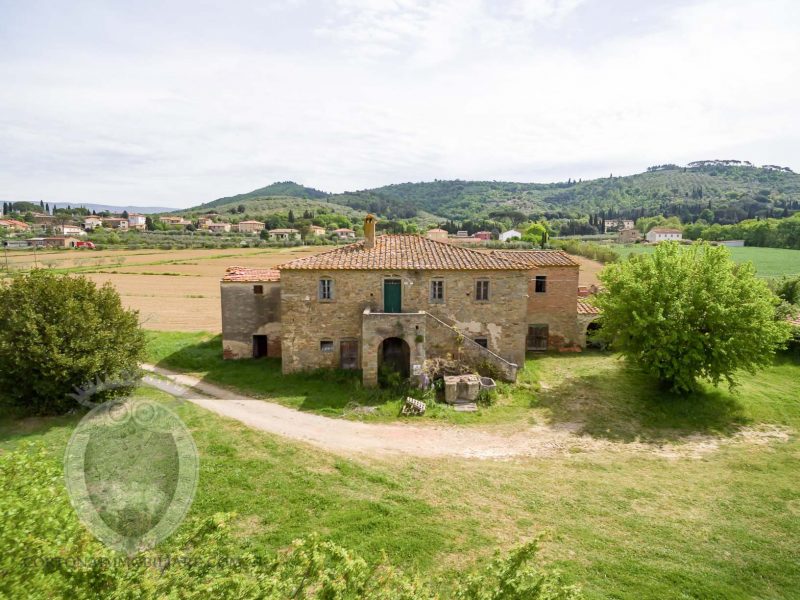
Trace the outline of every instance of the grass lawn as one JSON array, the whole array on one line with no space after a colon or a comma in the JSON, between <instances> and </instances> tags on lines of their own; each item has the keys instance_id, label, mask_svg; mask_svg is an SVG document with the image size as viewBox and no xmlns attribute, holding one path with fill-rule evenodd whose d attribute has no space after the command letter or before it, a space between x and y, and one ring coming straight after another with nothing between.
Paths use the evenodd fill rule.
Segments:
<instances>
[{"instance_id":1,"label":"grass lawn","mask_svg":"<svg viewBox=\"0 0 800 600\"><path fill-rule=\"evenodd\" d=\"M389 460L337 456L251 429L186 403L175 409L192 432L200 453L200 482L192 512L198 516L219 511L237 511L239 531L269 548L283 548L296 536L316 531L372 559L385 552L391 563L443 579L443 588L458 569L482 562L492 554L544 532L542 559L559 567L571 582L581 583L589 598L797 598L800 583L796 549L800 538L800 443L793 431L788 441L750 440L726 443L701 458L665 458L652 452L623 452L612 449L558 455L551 458L496 461L399 457ZM683 400L659 395L650 384L611 355L589 353L569 356L550 355L528 360L523 380L504 391L513 410L553 424L580 423L586 435L613 441L619 450L637 437L655 445L700 433L718 433L723 441L739 425L779 424L797 431L800 426L800 365L785 361L744 382L739 392L718 391ZM0 421L0 449L14 447L22 440L41 439L59 460L78 416ZM208 343L199 335L193 344L179 343L177 338L157 337L152 346L153 357L202 372ZM322 389L344 402L354 384L306 377L308 402L323 406ZM139 396L167 400L161 392L141 388ZM291 394L303 395L298 382L288 381ZM246 387L256 385L254 374Z\"/></svg>"},{"instance_id":2,"label":"grass lawn","mask_svg":"<svg viewBox=\"0 0 800 600\"><path fill-rule=\"evenodd\" d=\"M239 390L256 397L263 398L297 409L325 415L379 421L395 420L399 417L405 395L396 392L366 389L361 386L360 372L322 370L313 374L282 374L280 359L273 358L226 361L222 359L221 337L205 333L151 332L149 336L149 361L165 368L191 373L217 385ZM499 394L493 406L481 407L477 413L460 413L445 405L433 402L432 391L425 398L429 407L423 420L463 424L499 422L513 422L530 414L530 400L523 395L510 395L510 387L501 384ZM376 407L376 412L372 416L354 413L353 408L360 405Z\"/></svg>"},{"instance_id":3,"label":"grass lawn","mask_svg":"<svg viewBox=\"0 0 800 600\"><path fill-rule=\"evenodd\" d=\"M749 247L730 247L729 251L733 260L738 263L750 261L755 267L759 276L764 277L775 277L800 275L800 250L773 248ZM624 258L634 254L651 253L656 249L654 245L632 244L613 244L610 246Z\"/></svg>"}]
</instances>

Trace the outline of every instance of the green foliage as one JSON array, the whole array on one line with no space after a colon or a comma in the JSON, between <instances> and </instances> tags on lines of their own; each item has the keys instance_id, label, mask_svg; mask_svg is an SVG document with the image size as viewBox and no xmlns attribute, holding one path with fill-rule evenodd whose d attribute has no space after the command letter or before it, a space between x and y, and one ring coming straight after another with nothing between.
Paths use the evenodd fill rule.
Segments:
<instances>
[{"instance_id":1,"label":"green foliage","mask_svg":"<svg viewBox=\"0 0 800 600\"><path fill-rule=\"evenodd\" d=\"M778 301L763 281L757 279L752 264L737 265L732 262L726 248L699 244L682 248L672 243L661 243L653 254L636 256L625 262L610 265L599 276L605 288L595 299L602 312L603 335L631 362L657 378L673 391L684 393L697 389L699 379L706 379L717 386L723 379L733 386L736 372L742 370L752 373L770 364L777 348L784 344L789 334L788 324L775 318L775 309Z\"/></svg>"},{"instance_id":2,"label":"green foliage","mask_svg":"<svg viewBox=\"0 0 800 600\"><path fill-rule=\"evenodd\" d=\"M581 256L604 263L611 263L619 260L619 255L615 250L597 243L580 241L571 239L569 240L552 240L550 245L555 248L560 249L568 253Z\"/></svg>"},{"instance_id":3,"label":"green foliage","mask_svg":"<svg viewBox=\"0 0 800 600\"><path fill-rule=\"evenodd\" d=\"M686 227L684 233L688 239L700 239L708 241L735 240L744 240L747 246L800 249L800 212L788 218L782 219L754 219L744 220L738 223L725 225L717 224L709 224L702 221Z\"/></svg>"},{"instance_id":4,"label":"green foliage","mask_svg":"<svg viewBox=\"0 0 800 600\"><path fill-rule=\"evenodd\" d=\"M661 227L679 229L679 230L683 228L681 221L678 217L675 216L667 218L661 215L656 215L652 217L644 217L636 220L636 228L643 234L645 234L655 227Z\"/></svg>"},{"instance_id":5,"label":"green foliage","mask_svg":"<svg viewBox=\"0 0 800 600\"><path fill-rule=\"evenodd\" d=\"M790 277L785 276L779 280L771 282L771 287L776 295L790 305L800 306L800 276Z\"/></svg>"},{"instance_id":6,"label":"green foliage","mask_svg":"<svg viewBox=\"0 0 800 600\"><path fill-rule=\"evenodd\" d=\"M74 388L93 381L97 377L119 377L124 373L136 370L144 353L146 339L139 326L137 313L123 308L118 294L110 284L100 287L84 277L55 274L44 270L34 270L29 274L16 276L0 286L0 306L13 308L0 312L0 397L20 409L40 414L58 414L76 407L75 400L67 396Z\"/></svg>"},{"instance_id":7,"label":"green foliage","mask_svg":"<svg viewBox=\"0 0 800 600\"><path fill-rule=\"evenodd\" d=\"M314 535L295 541L290 549L272 555L236 536L234 515L218 513L204 518L194 517L183 524L175 536L156 549L128 559L101 545L79 523L65 493L60 463L41 446L26 446L0 455L0 481L5 493L0 510L3 526L0 531L0 597L148 599L259 598L269 599L314 598L330 600L371 599L390 600L440 598L421 577L404 573L390 566L385 558L372 564L345 548ZM467 600L500 599L579 599L578 590L563 583L557 573L542 572L532 564L536 557L537 545L531 542L512 552L508 558L496 557L485 570L466 575L463 584L455 586L455 598Z\"/></svg>"}]
</instances>

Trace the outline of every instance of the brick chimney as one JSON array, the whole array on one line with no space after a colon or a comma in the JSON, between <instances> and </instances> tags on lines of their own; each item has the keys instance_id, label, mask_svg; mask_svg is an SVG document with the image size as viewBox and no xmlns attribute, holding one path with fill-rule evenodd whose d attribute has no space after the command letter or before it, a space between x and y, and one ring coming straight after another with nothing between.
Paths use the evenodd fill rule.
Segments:
<instances>
[{"instance_id":1,"label":"brick chimney","mask_svg":"<svg viewBox=\"0 0 800 600\"><path fill-rule=\"evenodd\" d=\"M375 228L377 220L373 214L369 214L365 217L364 224L365 246L366 249L372 249L375 245Z\"/></svg>"}]
</instances>

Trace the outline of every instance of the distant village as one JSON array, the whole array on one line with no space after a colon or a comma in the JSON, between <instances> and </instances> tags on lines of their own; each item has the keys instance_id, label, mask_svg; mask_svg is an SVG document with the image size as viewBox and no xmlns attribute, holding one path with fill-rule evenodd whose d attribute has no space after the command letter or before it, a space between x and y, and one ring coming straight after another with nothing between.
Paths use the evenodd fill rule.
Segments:
<instances>
[{"instance_id":1,"label":"distant village","mask_svg":"<svg viewBox=\"0 0 800 600\"><path fill-rule=\"evenodd\" d=\"M207 236L228 236L224 239L241 236L243 244L251 244L246 237L258 237L257 242L278 245L348 243L362 238L361 231L350 227L322 226L310 223L308 219L294 227L278 227L270 229L265 221L248 218L238 222L230 221L214 211L190 218L182 215L153 215L131 212L78 214L60 209L50 212L48 207L42 211L21 213L10 209L9 203L0 219L0 234L5 248L73 248L96 249L96 245L109 244L108 240L90 234L140 232L144 234L191 234L199 232ZM548 237L534 234L523 226L518 229L470 231L435 227L420 232L427 238L467 246L489 246L495 243L525 242L544 247ZM603 239L621 244L656 243L667 241L684 242L684 232L679 228L664 225L651 227L643 234L632 219L611 218L599 221ZM744 246L744 240L726 240L718 243L730 246Z\"/></svg>"}]
</instances>

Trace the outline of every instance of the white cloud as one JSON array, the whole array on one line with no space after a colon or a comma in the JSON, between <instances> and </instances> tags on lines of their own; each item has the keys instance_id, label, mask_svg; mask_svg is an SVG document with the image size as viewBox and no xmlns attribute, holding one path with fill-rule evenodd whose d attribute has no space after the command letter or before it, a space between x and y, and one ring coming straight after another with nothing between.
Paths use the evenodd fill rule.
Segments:
<instances>
[{"instance_id":1,"label":"white cloud","mask_svg":"<svg viewBox=\"0 0 800 600\"><path fill-rule=\"evenodd\" d=\"M213 37L217 24L209 20L208 30L186 31L178 43L154 42L148 50L120 51L81 46L41 53L4 52L0 42L0 79L14 83L0 88L0 192L2 198L189 205L289 178L335 192L403 181L450 177L529 180L596 176L640 170L650 164L708 158L735 158L800 167L800 124L794 115L800 98L800 8L795 2L775 0L754 5L743 0L695 2L674 10L671 3L643 30L618 21L638 16L610 10L604 22L599 3L538 1L498 5L469 0L452 4L404 0L345 0L335 10L307 23L310 5L299 3L294 21L273 11L229 23L242 31L235 39ZM589 45L571 34L589 26L614 31Z\"/></svg>"}]
</instances>

